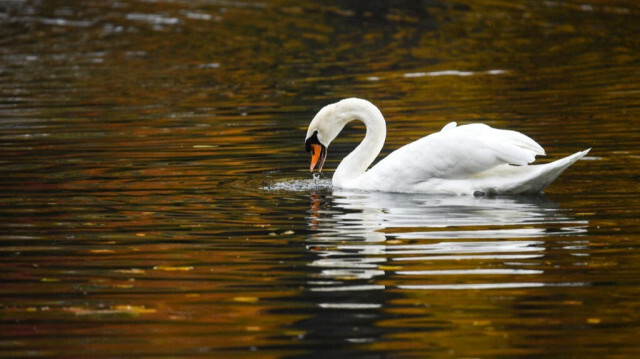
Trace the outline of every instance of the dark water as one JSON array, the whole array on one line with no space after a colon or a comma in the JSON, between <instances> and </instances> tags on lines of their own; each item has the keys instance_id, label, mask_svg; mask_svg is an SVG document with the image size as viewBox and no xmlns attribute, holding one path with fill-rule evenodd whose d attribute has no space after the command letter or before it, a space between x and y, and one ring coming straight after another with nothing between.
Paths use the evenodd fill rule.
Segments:
<instances>
[{"instance_id":1,"label":"dark water","mask_svg":"<svg viewBox=\"0 0 640 359\"><path fill-rule=\"evenodd\" d=\"M640 5L634 1L372 1L72 1L0 0L0 357L199 357L500 358L513 357L634 358L640 356L640 185ZM540 196L483 198L359 193L331 190L327 176L315 184L308 172L308 156L303 147L306 126L320 106L353 95L376 102L388 119L388 139L382 154L440 128L449 121L478 122L525 132L544 146L551 160L592 146L590 156L574 165ZM362 126L352 126L333 146L325 167L330 171L362 137Z\"/></svg>"}]
</instances>

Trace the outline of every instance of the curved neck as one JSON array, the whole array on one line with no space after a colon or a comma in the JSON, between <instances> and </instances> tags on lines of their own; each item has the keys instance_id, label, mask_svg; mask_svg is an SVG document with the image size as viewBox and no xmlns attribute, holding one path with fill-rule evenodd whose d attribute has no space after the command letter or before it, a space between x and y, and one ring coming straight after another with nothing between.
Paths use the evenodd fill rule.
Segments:
<instances>
[{"instance_id":1,"label":"curved neck","mask_svg":"<svg viewBox=\"0 0 640 359\"><path fill-rule=\"evenodd\" d=\"M345 123L355 120L360 120L365 124L366 130L366 135L360 144L348 155L343 160L337 168L333 176L332 182L335 186L344 187L350 182L364 174L380 152L384 144L386 136L386 126L384 118L379 109L369 102L351 108L345 109L344 115Z\"/></svg>"}]
</instances>

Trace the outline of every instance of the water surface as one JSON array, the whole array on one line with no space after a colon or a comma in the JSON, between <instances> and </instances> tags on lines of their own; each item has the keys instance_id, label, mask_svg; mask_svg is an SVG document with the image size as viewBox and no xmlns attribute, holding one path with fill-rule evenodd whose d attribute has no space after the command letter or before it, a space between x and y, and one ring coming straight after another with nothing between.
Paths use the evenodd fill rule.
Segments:
<instances>
[{"instance_id":1,"label":"water surface","mask_svg":"<svg viewBox=\"0 0 640 359\"><path fill-rule=\"evenodd\" d=\"M640 353L636 335L640 329L640 187L640 68L640 7L633 1L554 2L466 1L327 2L249 1L0 1L0 284L0 357L224 357L305 358L313 357L414 358L588 357L636 358ZM547 149L548 161L591 147L589 157L575 164L540 196L458 197L354 192L331 189L329 177L341 158L362 139L362 125L349 126L331 148L324 177L316 183L308 172L308 154L303 151L307 123L323 105L353 95L378 104L388 121L388 137L383 154L441 128L449 121L482 123L525 132Z\"/></svg>"}]
</instances>

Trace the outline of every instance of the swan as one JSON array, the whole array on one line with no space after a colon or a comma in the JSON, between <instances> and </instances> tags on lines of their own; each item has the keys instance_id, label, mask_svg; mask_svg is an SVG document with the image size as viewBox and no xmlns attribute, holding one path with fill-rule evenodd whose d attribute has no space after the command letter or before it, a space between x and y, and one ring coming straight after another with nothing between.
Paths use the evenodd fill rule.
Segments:
<instances>
[{"instance_id":1,"label":"swan","mask_svg":"<svg viewBox=\"0 0 640 359\"><path fill-rule=\"evenodd\" d=\"M305 141L306 151L311 153L310 173L316 169L321 172L327 156L328 147L349 121L358 120L365 124L366 135L359 145L343 159L333 174L332 185L336 188L352 190L434 194L528 194L541 192L567 168L588 153L588 149L550 163L530 166L536 155L545 155L544 149L529 137L516 131L496 129L484 124L477 123L458 126L454 121L445 125L440 132L431 134L397 149L368 169L383 147L386 136L386 125L383 115L377 107L366 99L348 98L324 107L318 112L309 125Z\"/></svg>"}]
</instances>

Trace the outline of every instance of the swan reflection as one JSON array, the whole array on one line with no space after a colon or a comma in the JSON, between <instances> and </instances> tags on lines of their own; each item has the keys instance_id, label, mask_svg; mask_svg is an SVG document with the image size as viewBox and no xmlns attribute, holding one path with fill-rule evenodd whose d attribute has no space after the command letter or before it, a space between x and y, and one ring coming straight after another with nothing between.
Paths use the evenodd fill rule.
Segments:
<instances>
[{"instance_id":1,"label":"swan reflection","mask_svg":"<svg viewBox=\"0 0 640 359\"><path fill-rule=\"evenodd\" d=\"M310 241L329 242L351 240L363 240L369 242L381 242L389 238L412 239L509 238L523 238L584 231L586 222L575 222L568 211L559 209L557 204L543 195L486 198L467 196L442 196L335 190L328 198L320 194L312 194L311 202L310 228L318 231L311 236ZM331 203L327 207L321 204L329 199Z\"/></svg>"},{"instance_id":2,"label":"swan reflection","mask_svg":"<svg viewBox=\"0 0 640 359\"><path fill-rule=\"evenodd\" d=\"M549 236L576 236L586 231L588 222L574 219L569 210L559 208L557 204L543 195L487 198L467 196L442 196L335 190L331 193L312 193L308 224L312 232L307 239L307 247L317 257L309 264L321 270L311 282L311 290L320 292L382 290L387 286L377 280L391 274L395 277L394 287L409 289L470 289L528 287L545 286L540 280L545 271L534 267L541 265ZM514 276L536 276L537 281L514 280ZM453 285L446 282L454 277L458 283ZM569 245L580 245L574 239ZM481 278L483 282L479 283L473 278Z\"/></svg>"}]
</instances>

